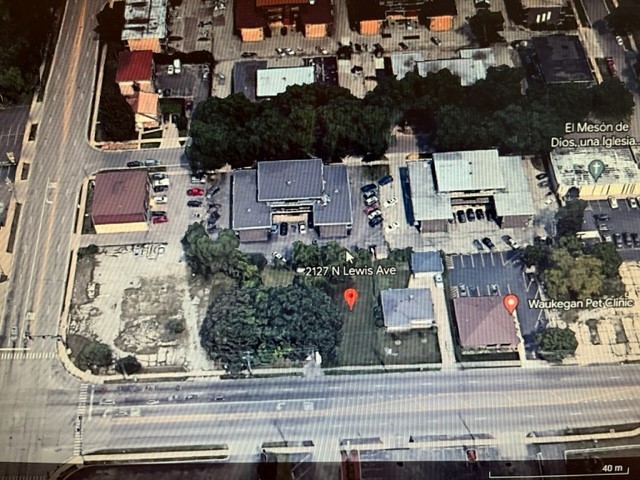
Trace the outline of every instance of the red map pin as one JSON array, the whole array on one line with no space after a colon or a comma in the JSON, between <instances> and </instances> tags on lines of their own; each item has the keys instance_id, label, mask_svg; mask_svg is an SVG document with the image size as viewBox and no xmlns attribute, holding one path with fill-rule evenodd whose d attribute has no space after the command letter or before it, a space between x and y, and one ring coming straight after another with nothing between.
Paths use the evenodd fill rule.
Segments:
<instances>
[{"instance_id":1,"label":"red map pin","mask_svg":"<svg viewBox=\"0 0 640 480\"><path fill-rule=\"evenodd\" d=\"M518 305L519 301L517 296L513 294L508 294L510 295L506 295L503 299L503 304L504 306L507 310L510 315L513 314L514 311Z\"/></svg>"},{"instance_id":2,"label":"red map pin","mask_svg":"<svg viewBox=\"0 0 640 480\"><path fill-rule=\"evenodd\" d=\"M350 288L344 291L344 298L348 306L350 311L352 311L354 305L358 298L358 293L355 289L351 288Z\"/></svg>"}]
</instances>

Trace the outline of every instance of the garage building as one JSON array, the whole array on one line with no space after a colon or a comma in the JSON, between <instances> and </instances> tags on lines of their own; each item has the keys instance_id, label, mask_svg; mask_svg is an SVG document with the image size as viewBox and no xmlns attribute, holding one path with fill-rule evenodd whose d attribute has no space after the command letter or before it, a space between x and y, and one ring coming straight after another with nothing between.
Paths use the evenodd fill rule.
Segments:
<instances>
[{"instance_id":1,"label":"garage building","mask_svg":"<svg viewBox=\"0 0 640 480\"><path fill-rule=\"evenodd\" d=\"M97 233L117 233L141 231L148 231L149 207L149 183L147 170L137 170L135 171L117 171L100 173L96 174L91 213L92 221Z\"/></svg>"}]
</instances>

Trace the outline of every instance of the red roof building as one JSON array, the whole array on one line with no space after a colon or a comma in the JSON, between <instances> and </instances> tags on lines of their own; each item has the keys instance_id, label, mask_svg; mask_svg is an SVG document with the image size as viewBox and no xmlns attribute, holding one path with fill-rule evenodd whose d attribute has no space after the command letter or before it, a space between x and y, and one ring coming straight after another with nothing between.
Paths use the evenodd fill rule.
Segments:
<instances>
[{"instance_id":1,"label":"red roof building","mask_svg":"<svg viewBox=\"0 0 640 480\"><path fill-rule=\"evenodd\" d=\"M92 220L97 233L109 233L146 230L148 225L147 221L148 201L148 175L146 170L115 171L96 174L91 213Z\"/></svg>"},{"instance_id":2,"label":"red roof building","mask_svg":"<svg viewBox=\"0 0 640 480\"><path fill-rule=\"evenodd\" d=\"M509 314L503 304L503 298L499 296L488 296L484 297L470 297L454 298L453 303L453 308L458 330L459 344L463 350L502 350L511 351L518 347L519 341L516 328L516 318Z\"/></svg>"},{"instance_id":3,"label":"red roof building","mask_svg":"<svg viewBox=\"0 0 640 480\"><path fill-rule=\"evenodd\" d=\"M144 51L124 51L119 54L116 76L116 80L123 95L128 96L133 95L135 91L134 86L140 91L151 93L155 92L154 81L154 69L153 52L148 50Z\"/></svg>"}]
</instances>

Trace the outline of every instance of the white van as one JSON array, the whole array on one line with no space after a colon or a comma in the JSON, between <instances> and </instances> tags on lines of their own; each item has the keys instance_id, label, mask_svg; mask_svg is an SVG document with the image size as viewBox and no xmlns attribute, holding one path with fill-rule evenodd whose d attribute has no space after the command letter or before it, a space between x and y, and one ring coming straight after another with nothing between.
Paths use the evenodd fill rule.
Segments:
<instances>
[{"instance_id":1,"label":"white van","mask_svg":"<svg viewBox=\"0 0 640 480\"><path fill-rule=\"evenodd\" d=\"M173 61L173 65L174 73L176 74L180 74L181 72L181 63L180 59L174 59Z\"/></svg>"}]
</instances>

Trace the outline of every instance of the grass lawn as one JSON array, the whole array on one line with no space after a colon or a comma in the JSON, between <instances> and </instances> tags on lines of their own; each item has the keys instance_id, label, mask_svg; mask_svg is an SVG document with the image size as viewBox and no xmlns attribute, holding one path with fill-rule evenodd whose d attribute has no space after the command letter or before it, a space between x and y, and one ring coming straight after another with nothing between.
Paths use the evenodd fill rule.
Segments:
<instances>
[{"instance_id":1,"label":"grass lawn","mask_svg":"<svg viewBox=\"0 0 640 480\"><path fill-rule=\"evenodd\" d=\"M161 111L163 115L168 114L175 114L182 115L184 103L182 100L179 99L163 98L159 100L160 104Z\"/></svg>"},{"instance_id":2,"label":"grass lawn","mask_svg":"<svg viewBox=\"0 0 640 480\"><path fill-rule=\"evenodd\" d=\"M294 275L295 275L293 271L286 269L276 269L270 266L266 266L261 275L264 285L268 287L284 286L291 285L293 281Z\"/></svg>"}]
</instances>

